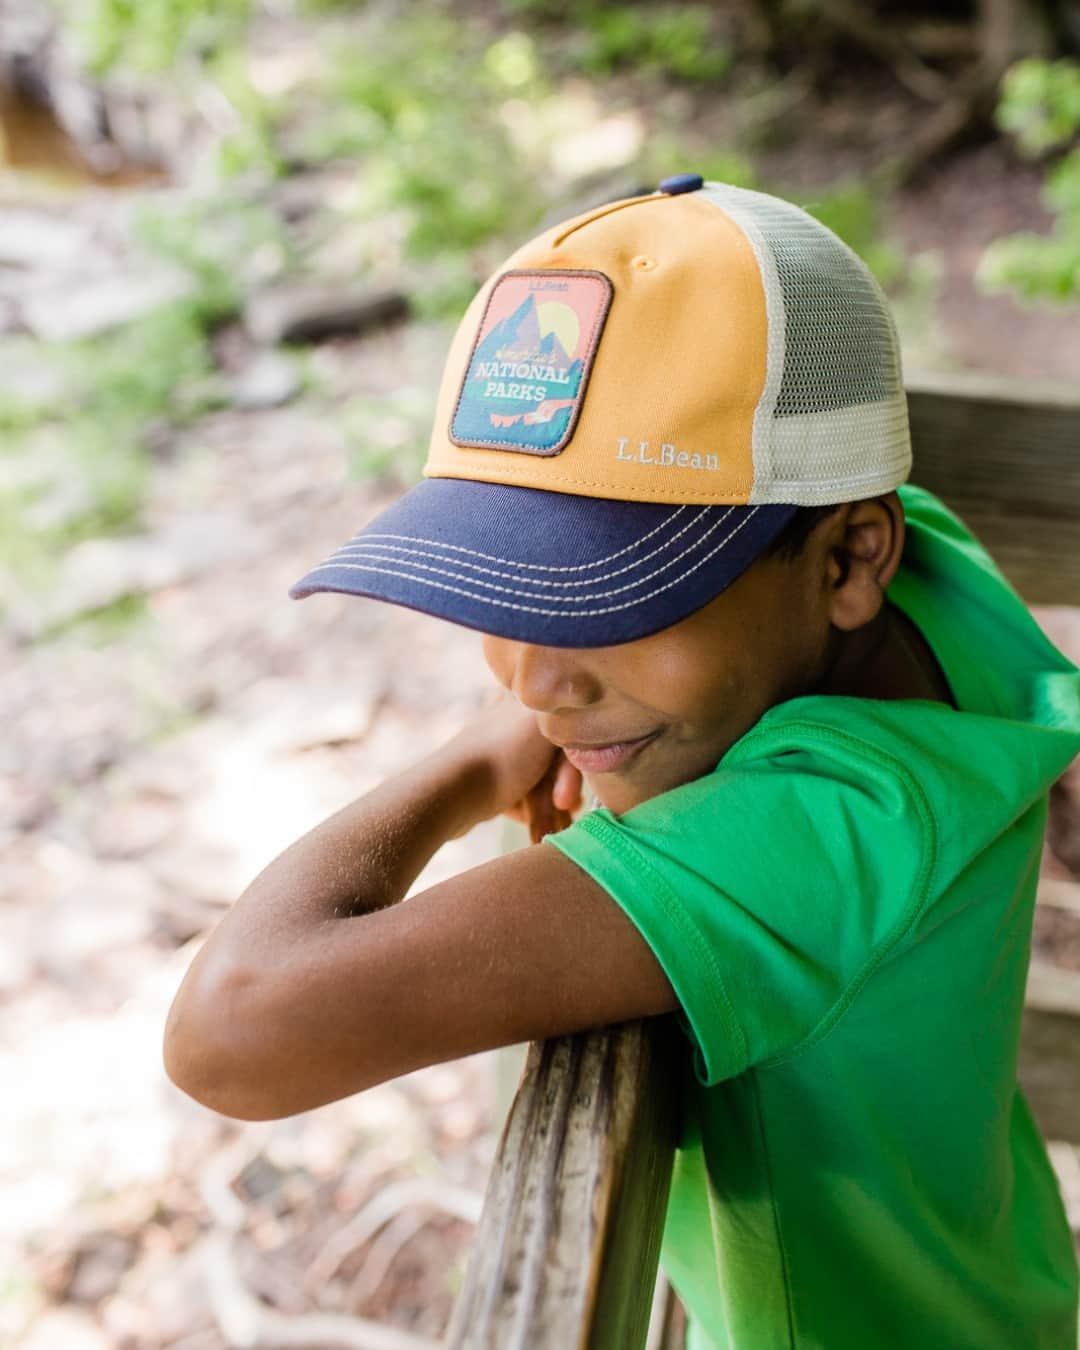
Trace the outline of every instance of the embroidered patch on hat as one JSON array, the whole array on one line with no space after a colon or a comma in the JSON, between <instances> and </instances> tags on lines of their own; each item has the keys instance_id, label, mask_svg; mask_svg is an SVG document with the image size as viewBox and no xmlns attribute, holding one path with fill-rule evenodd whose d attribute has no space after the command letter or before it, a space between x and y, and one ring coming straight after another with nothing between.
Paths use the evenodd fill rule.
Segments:
<instances>
[{"instance_id":1,"label":"embroidered patch on hat","mask_svg":"<svg viewBox=\"0 0 1080 1350\"><path fill-rule=\"evenodd\" d=\"M613 291L611 281L601 272L582 270L507 271L495 284L488 299L451 422L450 441L460 446L503 449L545 456L556 455L568 444L577 420Z\"/></svg>"}]
</instances>

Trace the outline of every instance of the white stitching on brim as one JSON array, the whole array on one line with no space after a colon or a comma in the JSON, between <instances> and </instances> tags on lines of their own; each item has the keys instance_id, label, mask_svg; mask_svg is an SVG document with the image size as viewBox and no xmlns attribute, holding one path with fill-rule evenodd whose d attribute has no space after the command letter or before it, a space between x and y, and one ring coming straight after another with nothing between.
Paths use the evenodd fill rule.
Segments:
<instances>
[{"instance_id":1,"label":"white stitching on brim","mask_svg":"<svg viewBox=\"0 0 1080 1350\"><path fill-rule=\"evenodd\" d=\"M492 606L554 617L591 617L625 610L642 604L677 585L690 576L719 552L741 531L757 511L756 506L727 537L678 577L646 594L620 604L588 609L556 609L504 600L405 572L359 564L339 564L342 569L396 577L433 588L453 593ZM497 588L512 594L527 594L527 592L514 592L504 588ZM313 570L309 576L325 569L321 567ZM602 597L591 596L586 598L586 602ZM460 577L464 581L472 581L467 577Z\"/></svg>"},{"instance_id":2,"label":"white stitching on brim","mask_svg":"<svg viewBox=\"0 0 1080 1350\"><path fill-rule=\"evenodd\" d=\"M471 563L458 563L477 572L511 581L523 581L534 587L562 588L588 586L605 582L642 566L650 560L661 555L701 519L700 513L668 541L636 561L597 578L556 581L542 579L522 578L515 572L502 572ZM406 556L422 557L433 562L454 563L455 559L448 559L436 554L361 539L345 546L322 565L329 566L346 559L362 557L364 552L378 556L381 552L402 554ZM658 570L665 570L706 542L713 532L719 528L735 508L730 506L701 534L685 549L666 562ZM493 589L504 589L472 577L478 585L491 585ZM445 575L461 575L454 572Z\"/></svg>"},{"instance_id":3,"label":"white stitching on brim","mask_svg":"<svg viewBox=\"0 0 1080 1350\"><path fill-rule=\"evenodd\" d=\"M622 586L592 593L584 598L588 600L600 599L623 593L647 583L664 571L669 570L690 554L701 548L730 512L715 521L703 535L693 543L655 569L651 574ZM486 581L434 565L445 560L438 557L431 562L425 560L404 564L415 568L419 572L427 572L480 586L486 589L507 594L538 598L531 591ZM547 586L589 586L600 583L608 578L597 578L587 582L553 582L529 579L527 583L530 587ZM327 563L327 567L340 566L349 567L349 562L337 563ZM734 537L740 527L735 527L727 538Z\"/></svg>"},{"instance_id":4,"label":"white stitching on brim","mask_svg":"<svg viewBox=\"0 0 1080 1350\"><path fill-rule=\"evenodd\" d=\"M330 557L335 557L353 544L388 539L434 547L467 554L491 562L531 570L561 573L577 572L602 566L641 546L676 519L682 512L692 508L681 504L669 516L638 539L611 554L588 563L570 566L563 566L525 563L442 541L405 535L382 533L364 534L363 530L357 532L350 541ZM704 505L701 510L715 509Z\"/></svg>"}]
</instances>

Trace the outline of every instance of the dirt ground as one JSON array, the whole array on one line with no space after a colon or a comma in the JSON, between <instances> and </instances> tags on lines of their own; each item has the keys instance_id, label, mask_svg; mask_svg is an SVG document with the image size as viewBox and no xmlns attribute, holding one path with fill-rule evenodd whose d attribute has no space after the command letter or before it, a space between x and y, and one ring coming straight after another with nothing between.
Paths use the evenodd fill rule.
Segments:
<instances>
[{"instance_id":1,"label":"dirt ground","mask_svg":"<svg viewBox=\"0 0 1080 1350\"><path fill-rule=\"evenodd\" d=\"M8 1105L0 1131L0 1340L29 1350L221 1350L233 1345L377 1346L415 1350L441 1335L462 1273L506 1093L489 1056L431 1069L291 1120L254 1126L229 1122L187 1101L162 1075L159 1046L164 1012L205 931L266 863L309 827L451 733L479 704L487 684L475 636L406 611L334 595L291 602L286 588L394 496L395 483L345 482L342 435L300 400L280 409L219 412L190 429L156 463L140 541L184 560L165 583L146 587L142 620L112 637L80 628L37 642L18 621L0 636L3 884L0 901L0 1096ZM998 145L963 156L901 197L893 224L908 248L938 252L944 279L940 314L911 338L911 363L981 368L1021 378L1080 378L1076 312L1031 311L974 293L970 277L983 244L1006 229L1043 225L1033 176ZM415 323L324 346L319 359L342 389L386 396L401 383L434 384L445 352L443 330ZM1080 918L1064 909L1040 920L1040 954L1080 970ZM418 886L490 857L500 844L494 824L444 848ZM82 545L67 574L134 565L130 541L102 539ZM1054 1148L1074 1224L1080 1229L1080 1169L1073 1149ZM788 153L788 170L816 181L835 167L828 154ZM1051 614L1057 633L1075 632L1074 618ZM1049 869L1060 883L1076 881L1058 865Z\"/></svg>"},{"instance_id":2,"label":"dirt ground","mask_svg":"<svg viewBox=\"0 0 1080 1350\"><path fill-rule=\"evenodd\" d=\"M412 613L325 596L294 603L286 588L390 496L375 486L341 488L341 447L300 412L216 418L158 468L147 514L149 534L181 522L203 543L197 574L153 592L138 632L92 647L78 634L29 647L5 638L3 705L9 731L0 978L0 1093L16 1107L3 1124L1 1249L11 1279L0 1302L0 1336L36 1350L174 1346L197 1350L251 1343L230 1330L254 1315L257 1294L286 1316L345 1312L409 1328L414 1338L442 1332L493 1148L493 1075L485 1057L418 1074L319 1112L263 1127L230 1123L184 1099L163 1077L159 1046L164 1016L177 984L205 930L266 863L306 829L451 732L476 707L483 683L475 639ZM432 353L404 328L364 344L363 367L372 385ZM470 866L496 850L496 825L445 848L419 885ZM341 1344L333 1325L318 1325L320 1343ZM184 729L146 741L178 717Z\"/></svg>"}]
</instances>

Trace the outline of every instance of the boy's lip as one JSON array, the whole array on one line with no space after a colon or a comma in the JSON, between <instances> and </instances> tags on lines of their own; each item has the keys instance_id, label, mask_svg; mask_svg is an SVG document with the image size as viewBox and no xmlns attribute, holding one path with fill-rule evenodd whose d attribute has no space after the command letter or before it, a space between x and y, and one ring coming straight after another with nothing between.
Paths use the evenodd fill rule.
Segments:
<instances>
[{"instance_id":1,"label":"boy's lip","mask_svg":"<svg viewBox=\"0 0 1080 1350\"><path fill-rule=\"evenodd\" d=\"M623 767L660 733L658 728L642 737L630 740L591 743L569 742L560 744L563 752L569 762L584 773L608 773Z\"/></svg>"}]
</instances>

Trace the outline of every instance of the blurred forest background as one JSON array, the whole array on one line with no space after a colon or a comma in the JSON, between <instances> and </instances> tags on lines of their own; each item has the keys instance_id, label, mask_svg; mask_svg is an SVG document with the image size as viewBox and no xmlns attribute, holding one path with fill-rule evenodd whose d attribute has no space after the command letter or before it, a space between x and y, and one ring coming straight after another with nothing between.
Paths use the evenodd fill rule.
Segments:
<instances>
[{"instance_id":1,"label":"blurred forest background","mask_svg":"<svg viewBox=\"0 0 1080 1350\"><path fill-rule=\"evenodd\" d=\"M194 1106L163 1079L158 1048L166 1007L201 937L262 866L305 830L458 726L487 687L473 637L419 616L332 595L293 604L286 588L419 475L443 356L464 303L505 254L542 225L685 171L786 195L825 221L867 259L894 301L907 370L980 371L1025 382L1080 380L1080 16L1069 0L969 0L916 4L835 0L737 0L713 5L490 0L349 3L305 0L0 0L0 714L9 728L0 751L0 1100L0 1343L28 1350L197 1350L280 1345L418 1350L441 1336L460 1278L508 1090L491 1056L432 1069L292 1121L242 1127ZM1080 970L1080 904L1040 914L1035 941L1050 960ZM495 825L447 846L420 885L485 858L500 845ZM1051 1146L1075 1227L1080 1228L1080 1165L1073 1149ZM1077 657L1078 616L1056 611L1044 620ZM1077 898L1080 875L1048 858L1047 881Z\"/></svg>"}]
</instances>

